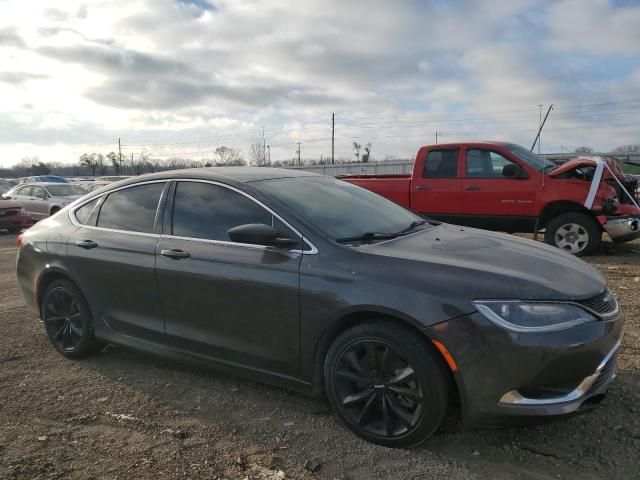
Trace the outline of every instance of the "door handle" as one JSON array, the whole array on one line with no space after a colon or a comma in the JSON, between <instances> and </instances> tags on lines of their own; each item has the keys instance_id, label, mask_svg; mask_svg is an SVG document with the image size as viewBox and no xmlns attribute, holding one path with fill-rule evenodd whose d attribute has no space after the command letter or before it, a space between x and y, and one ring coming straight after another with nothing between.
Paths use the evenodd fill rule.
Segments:
<instances>
[{"instance_id":1,"label":"door handle","mask_svg":"<svg viewBox=\"0 0 640 480\"><path fill-rule=\"evenodd\" d=\"M467 188L466 186L464 190L469 191L478 191L482 189L478 186L468 186Z\"/></svg>"},{"instance_id":2,"label":"door handle","mask_svg":"<svg viewBox=\"0 0 640 480\"><path fill-rule=\"evenodd\" d=\"M431 188L425 185L417 185L416 188L416 190L423 191L429 190Z\"/></svg>"},{"instance_id":3,"label":"door handle","mask_svg":"<svg viewBox=\"0 0 640 480\"><path fill-rule=\"evenodd\" d=\"M79 240L75 242L76 246L86 249L90 249L95 248L99 245L97 243L91 240Z\"/></svg>"},{"instance_id":4,"label":"door handle","mask_svg":"<svg viewBox=\"0 0 640 480\"><path fill-rule=\"evenodd\" d=\"M170 250L161 250L161 255L167 257L175 259L185 259L190 257L190 254L181 250L177 249L174 249Z\"/></svg>"}]
</instances>

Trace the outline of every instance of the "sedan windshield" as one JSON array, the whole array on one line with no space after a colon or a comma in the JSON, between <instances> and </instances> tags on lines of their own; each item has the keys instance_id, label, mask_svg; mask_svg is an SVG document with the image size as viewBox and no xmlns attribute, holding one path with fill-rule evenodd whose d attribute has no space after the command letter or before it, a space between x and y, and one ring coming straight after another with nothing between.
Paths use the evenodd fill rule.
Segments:
<instances>
[{"instance_id":1,"label":"sedan windshield","mask_svg":"<svg viewBox=\"0 0 640 480\"><path fill-rule=\"evenodd\" d=\"M83 195L87 193L87 191L81 187L76 185L64 184L58 185L51 185L46 187L50 194L55 197L74 196L78 196Z\"/></svg>"},{"instance_id":2,"label":"sedan windshield","mask_svg":"<svg viewBox=\"0 0 640 480\"><path fill-rule=\"evenodd\" d=\"M270 180L253 183L255 187L279 200L300 216L335 240L366 236L363 240L374 240L394 237L396 233L407 231L422 224L422 218L408 210L372 192L343 181L327 177L311 176Z\"/></svg>"},{"instance_id":3,"label":"sedan windshield","mask_svg":"<svg viewBox=\"0 0 640 480\"><path fill-rule=\"evenodd\" d=\"M541 172L550 167L551 166L555 167L556 165L542 157L519 145L515 144L504 144L505 148L532 167L538 171Z\"/></svg>"}]
</instances>

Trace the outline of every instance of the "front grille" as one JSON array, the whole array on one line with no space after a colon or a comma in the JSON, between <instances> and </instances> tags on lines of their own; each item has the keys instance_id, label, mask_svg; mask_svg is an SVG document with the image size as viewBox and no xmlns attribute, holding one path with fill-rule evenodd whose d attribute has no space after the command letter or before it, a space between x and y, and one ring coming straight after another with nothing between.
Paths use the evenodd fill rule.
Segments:
<instances>
[{"instance_id":1,"label":"front grille","mask_svg":"<svg viewBox=\"0 0 640 480\"><path fill-rule=\"evenodd\" d=\"M19 209L0 209L0 217L4 217L15 216L19 211Z\"/></svg>"},{"instance_id":2,"label":"front grille","mask_svg":"<svg viewBox=\"0 0 640 480\"><path fill-rule=\"evenodd\" d=\"M600 315L604 315L604 316L612 314L616 312L618 308L618 304L615 295L608 290L594 298L578 302L586 308Z\"/></svg>"}]
</instances>

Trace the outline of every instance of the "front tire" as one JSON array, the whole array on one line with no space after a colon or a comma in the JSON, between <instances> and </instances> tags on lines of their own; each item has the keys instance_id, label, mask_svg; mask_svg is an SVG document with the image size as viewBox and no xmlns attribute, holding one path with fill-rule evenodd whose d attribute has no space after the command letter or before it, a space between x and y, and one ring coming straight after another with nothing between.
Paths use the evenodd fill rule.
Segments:
<instances>
[{"instance_id":1,"label":"front tire","mask_svg":"<svg viewBox=\"0 0 640 480\"><path fill-rule=\"evenodd\" d=\"M81 293L74 284L67 280L61 279L51 283L44 293L41 306L41 317L44 323L46 332L50 342L59 353L70 358L81 358L101 350L105 346L95 339L93 319L88 304Z\"/></svg>"},{"instance_id":2,"label":"front tire","mask_svg":"<svg viewBox=\"0 0 640 480\"><path fill-rule=\"evenodd\" d=\"M414 446L426 440L441 424L447 411L448 381L442 361L420 335L402 326L381 321L362 324L345 331L333 342L327 354L324 372L327 396L336 416L357 435L368 441L389 447L401 448Z\"/></svg>"},{"instance_id":3,"label":"front tire","mask_svg":"<svg viewBox=\"0 0 640 480\"><path fill-rule=\"evenodd\" d=\"M548 224L545 233L545 243L555 246L577 256L584 256L592 254L597 250L601 243L602 233L600 227L592 216L578 212L569 212L553 218Z\"/></svg>"},{"instance_id":4,"label":"front tire","mask_svg":"<svg viewBox=\"0 0 640 480\"><path fill-rule=\"evenodd\" d=\"M55 207L51 208L50 212L50 216L52 216L57 213L57 212L61 210L60 209L59 207Z\"/></svg>"}]
</instances>

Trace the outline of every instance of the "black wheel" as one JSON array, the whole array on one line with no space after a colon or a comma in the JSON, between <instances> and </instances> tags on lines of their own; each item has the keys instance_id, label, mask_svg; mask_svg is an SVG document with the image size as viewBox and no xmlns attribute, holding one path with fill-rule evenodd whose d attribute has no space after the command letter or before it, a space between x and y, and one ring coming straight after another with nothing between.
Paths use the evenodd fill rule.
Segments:
<instances>
[{"instance_id":1,"label":"black wheel","mask_svg":"<svg viewBox=\"0 0 640 480\"><path fill-rule=\"evenodd\" d=\"M95 340L92 315L86 301L74 284L69 281L61 279L53 282L49 286L44 294L41 307L41 317L45 325L47 335L52 345L62 354L71 358L81 358L102 349L104 345Z\"/></svg>"},{"instance_id":2,"label":"black wheel","mask_svg":"<svg viewBox=\"0 0 640 480\"><path fill-rule=\"evenodd\" d=\"M22 228L20 227L9 227L8 226L7 231L12 234L16 234L20 232Z\"/></svg>"},{"instance_id":3,"label":"black wheel","mask_svg":"<svg viewBox=\"0 0 640 480\"><path fill-rule=\"evenodd\" d=\"M55 207L51 208L50 212L50 216L51 216L57 213L60 209L59 207Z\"/></svg>"},{"instance_id":4,"label":"black wheel","mask_svg":"<svg viewBox=\"0 0 640 480\"><path fill-rule=\"evenodd\" d=\"M420 335L399 325L377 321L357 326L341 334L330 347L325 362L325 385L328 398L335 414L346 426L363 439L390 447L409 447L419 444L431 435L443 421L447 410L448 382L442 361Z\"/></svg>"},{"instance_id":5,"label":"black wheel","mask_svg":"<svg viewBox=\"0 0 640 480\"><path fill-rule=\"evenodd\" d=\"M576 212L569 212L560 215L552 219L547 225L545 235L545 243L555 246L577 256L582 256L589 255L595 252L601 244L602 232L600 227L594 218L587 214Z\"/></svg>"}]
</instances>

